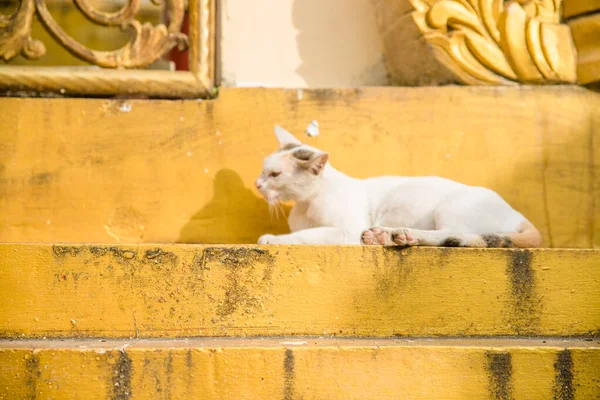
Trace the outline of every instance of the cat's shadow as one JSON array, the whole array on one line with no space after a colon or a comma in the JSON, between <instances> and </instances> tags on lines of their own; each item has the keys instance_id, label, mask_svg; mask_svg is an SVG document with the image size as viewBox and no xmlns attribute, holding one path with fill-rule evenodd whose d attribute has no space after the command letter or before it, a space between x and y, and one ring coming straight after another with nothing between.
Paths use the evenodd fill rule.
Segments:
<instances>
[{"instance_id":1,"label":"cat's shadow","mask_svg":"<svg viewBox=\"0 0 600 400\"><path fill-rule=\"evenodd\" d=\"M253 191L245 186L240 176L234 171L230 169L222 169L217 172L213 181L213 197L209 202L193 215L180 231L178 243L236 244L255 244L260 235L267 233L278 234L289 233L286 217L271 218L268 205L264 199L255 195ZM284 205L285 216L289 215L291 207Z\"/></svg>"}]
</instances>

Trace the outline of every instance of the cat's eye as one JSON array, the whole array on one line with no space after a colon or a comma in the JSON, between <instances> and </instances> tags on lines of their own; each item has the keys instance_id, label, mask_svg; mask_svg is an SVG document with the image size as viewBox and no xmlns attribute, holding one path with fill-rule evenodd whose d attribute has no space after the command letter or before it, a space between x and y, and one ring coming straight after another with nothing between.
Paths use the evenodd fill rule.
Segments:
<instances>
[{"instance_id":1,"label":"cat's eye","mask_svg":"<svg viewBox=\"0 0 600 400\"><path fill-rule=\"evenodd\" d=\"M268 175L270 176L268 177L275 178L281 174L281 172L272 172Z\"/></svg>"}]
</instances>

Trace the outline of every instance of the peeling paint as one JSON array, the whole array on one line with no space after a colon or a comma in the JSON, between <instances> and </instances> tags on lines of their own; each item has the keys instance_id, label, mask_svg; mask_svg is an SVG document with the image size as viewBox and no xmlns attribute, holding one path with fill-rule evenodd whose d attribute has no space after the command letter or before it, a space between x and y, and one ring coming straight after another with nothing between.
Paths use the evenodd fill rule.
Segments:
<instances>
[{"instance_id":1,"label":"peeling paint","mask_svg":"<svg viewBox=\"0 0 600 400\"><path fill-rule=\"evenodd\" d=\"M41 375L40 364L39 359L35 351L32 351L30 355L27 358L25 364L26 370L26 374L25 385L27 389L27 395L26 399L31 400L37 399L37 395L38 383Z\"/></svg>"},{"instance_id":2,"label":"peeling paint","mask_svg":"<svg viewBox=\"0 0 600 400\"><path fill-rule=\"evenodd\" d=\"M135 259L137 256L137 252L133 250L115 246L95 246L87 246L87 250L96 258L102 257L107 255L111 255L119 264L125 264L129 261Z\"/></svg>"},{"instance_id":3,"label":"peeling paint","mask_svg":"<svg viewBox=\"0 0 600 400\"><path fill-rule=\"evenodd\" d=\"M488 382L488 389L491 400L512 400L512 384L511 380L512 376L512 358L510 353L501 353L487 352L486 355L487 360Z\"/></svg>"},{"instance_id":4,"label":"peeling paint","mask_svg":"<svg viewBox=\"0 0 600 400\"><path fill-rule=\"evenodd\" d=\"M555 377L553 388L553 398L556 400L573 400L575 396L574 373L573 362L570 350L564 349L557 354L556 362L554 363Z\"/></svg>"},{"instance_id":5,"label":"peeling paint","mask_svg":"<svg viewBox=\"0 0 600 400\"><path fill-rule=\"evenodd\" d=\"M404 292L410 283L412 276L412 265L406 262L405 250L398 247L385 247L379 251L372 251L373 249L365 246L366 251L371 253L372 262L377 266L376 279L377 283L376 290L377 295L382 298L389 298L395 296Z\"/></svg>"},{"instance_id":6,"label":"peeling paint","mask_svg":"<svg viewBox=\"0 0 600 400\"><path fill-rule=\"evenodd\" d=\"M187 350L186 355L186 365L188 369L192 369L194 365L193 362L192 350L191 348Z\"/></svg>"},{"instance_id":7,"label":"peeling paint","mask_svg":"<svg viewBox=\"0 0 600 400\"><path fill-rule=\"evenodd\" d=\"M536 284L535 273L532 267L532 252L526 250L514 250L508 253L509 257L507 271L510 285L509 294L512 304L508 322L518 334L528 334L534 332L537 324L538 325L542 307L541 300L536 292Z\"/></svg>"},{"instance_id":8,"label":"peeling paint","mask_svg":"<svg viewBox=\"0 0 600 400\"><path fill-rule=\"evenodd\" d=\"M294 398L295 374L294 367L295 369L295 362L293 352L291 349L285 349L285 355L283 364L284 374L284 385L283 396L284 400L291 400Z\"/></svg>"},{"instance_id":9,"label":"peeling paint","mask_svg":"<svg viewBox=\"0 0 600 400\"><path fill-rule=\"evenodd\" d=\"M267 297L265 288L272 275L273 264L275 259L268 251L257 248L221 248L211 247L205 249L200 263L200 270L206 270L211 262L228 269L221 289L224 297L217 302L216 313L222 321L241 309L246 313L254 313L264 309L264 302ZM262 274L257 272L263 269Z\"/></svg>"},{"instance_id":10,"label":"peeling paint","mask_svg":"<svg viewBox=\"0 0 600 400\"><path fill-rule=\"evenodd\" d=\"M57 245L53 245L52 249L53 249L54 254L58 257L64 257L67 255L74 257L80 252L82 248L78 246L69 246Z\"/></svg>"},{"instance_id":11,"label":"peeling paint","mask_svg":"<svg viewBox=\"0 0 600 400\"><path fill-rule=\"evenodd\" d=\"M131 382L132 368L132 362L128 355L125 351L118 351L117 356L118 357L113 369L109 385L110 398L114 400L126 400L130 398L132 394Z\"/></svg>"},{"instance_id":12,"label":"peeling paint","mask_svg":"<svg viewBox=\"0 0 600 400\"><path fill-rule=\"evenodd\" d=\"M178 259L177 255L172 252L167 252L160 248L154 248L156 249L146 250L145 253L145 260L153 262L155 264L167 264L174 265L177 263Z\"/></svg>"},{"instance_id":13,"label":"peeling paint","mask_svg":"<svg viewBox=\"0 0 600 400\"><path fill-rule=\"evenodd\" d=\"M165 364L166 383L164 387L164 394L166 399L172 399L171 391L173 384L172 380L173 372L173 354L171 350L169 350L165 362L166 366Z\"/></svg>"}]
</instances>

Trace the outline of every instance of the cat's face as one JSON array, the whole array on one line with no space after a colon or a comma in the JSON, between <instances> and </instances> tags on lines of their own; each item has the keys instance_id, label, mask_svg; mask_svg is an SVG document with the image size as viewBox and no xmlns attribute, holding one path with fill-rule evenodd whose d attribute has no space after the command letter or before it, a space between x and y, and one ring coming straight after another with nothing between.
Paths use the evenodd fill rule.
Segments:
<instances>
[{"instance_id":1,"label":"cat's face","mask_svg":"<svg viewBox=\"0 0 600 400\"><path fill-rule=\"evenodd\" d=\"M311 196L326 164L328 159L328 154L302 143L291 134L280 127L275 126L275 132L280 144L279 150L266 157L263 164L263 170L256 182L256 187L270 204L274 204L280 201L301 200Z\"/></svg>"}]
</instances>

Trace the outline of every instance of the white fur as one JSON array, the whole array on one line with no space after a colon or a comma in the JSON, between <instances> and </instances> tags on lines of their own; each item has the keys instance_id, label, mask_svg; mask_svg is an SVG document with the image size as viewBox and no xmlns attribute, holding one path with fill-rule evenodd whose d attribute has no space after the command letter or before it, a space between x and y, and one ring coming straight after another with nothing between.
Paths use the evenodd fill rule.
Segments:
<instances>
[{"instance_id":1,"label":"white fur","mask_svg":"<svg viewBox=\"0 0 600 400\"><path fill-rule=\"evenodd\" d=\"M328 154L301 143L290 133L279 127L274 128L282 149L286 145L302 145L288 150L281 150L265 158L262 175L257 179L257 187L271 205L281 201L296 201L289 217L289 225L292 233L284 235L262 235L258 244L361 244L437 245L441 245L449 237L459 237L465 244L481 242L481 235L518 233L523 223L527 223L525 217L513 209L496 193L486 188L469 186L439 177L379 177L361 180L350 177L332 167L327 161ZM315 156L308 161L299 160L292 154L300 149L312 152Z\"/></svg>"}]
</instances>

